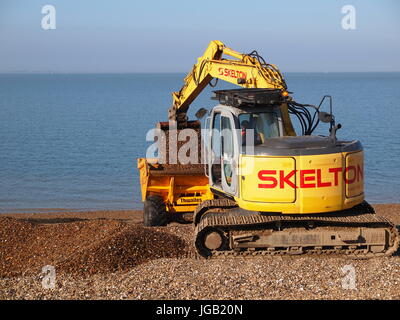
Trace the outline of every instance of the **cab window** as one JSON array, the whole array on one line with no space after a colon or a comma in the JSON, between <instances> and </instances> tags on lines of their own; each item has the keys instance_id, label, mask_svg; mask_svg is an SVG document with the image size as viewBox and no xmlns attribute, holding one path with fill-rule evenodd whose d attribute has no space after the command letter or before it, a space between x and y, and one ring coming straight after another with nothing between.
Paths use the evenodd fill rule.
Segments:
<instances>
[{"instance_id":1,"label":"cab window","mask_svg":"<svg viewBox=\"0 0 400 320\"><path fill-rule=\"evenodd\" d=\"M279 127L279 123L277 114L273 112L259 112L257 113L243 113L239 115L239 123L241 131L242 145L246 145L246 141L253 143L257 145L264 143L266 139L280 136Z\"/></svg>"}]
</instances>

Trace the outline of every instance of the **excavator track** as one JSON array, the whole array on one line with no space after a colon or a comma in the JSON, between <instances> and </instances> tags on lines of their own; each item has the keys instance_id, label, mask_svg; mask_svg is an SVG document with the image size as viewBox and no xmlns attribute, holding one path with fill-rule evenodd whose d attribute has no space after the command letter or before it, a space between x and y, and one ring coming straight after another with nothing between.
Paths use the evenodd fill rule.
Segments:
<instances>
[{"instance_id":1,"label":"excavator track","mask_svg":"<svg viewBox=\"0 0 400 320\"><path fill-rule=\"evenodd\" d=\"M195 214L195 245L199 254L206 258L212 258L224 256L290 255L306 254L323 255L344 255L349 258L369 258L393 255L399 246L399 236L395 225L387 219L376 215L373 208L365 201L361 204L353 208L328 214L304 215L288 215L253 212L238 208L234 201L226 199L207 200L197 208Z\"/></svg>"}]
</instances>

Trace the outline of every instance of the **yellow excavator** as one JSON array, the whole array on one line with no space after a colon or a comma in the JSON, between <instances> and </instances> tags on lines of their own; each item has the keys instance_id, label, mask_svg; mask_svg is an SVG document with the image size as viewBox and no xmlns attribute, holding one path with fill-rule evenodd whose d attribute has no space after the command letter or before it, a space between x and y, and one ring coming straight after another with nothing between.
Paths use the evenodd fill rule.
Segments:
<instances>
[{"instance_id":1,"label":"yellow excavator","mask_svg":"<svg viewBox=\"0 0 400 320\"><path fill-rule=\"evenodd\" d=\"M332 109L332 97L324 96L319 105L301 104L293 100L282 75L276 66L268 63L255 51L248 54L239 53L227 47L221 41L212 41L186 78L180 92L173 92L173 106L168 110L169 122L160 122L157 127L165 136L158 137L159 149L159 159L139 159L145 225L164 225L174 214L182 217L187 213L191 213L195 231L195 247L200 255L207 258L223 255L326 254L343 254L348 256L365 258L393 254L398 248L399 238L396 226L385 218L376 215L373 208L364 199L364 157L362 145L358 140L344 141L337 139L336 132L342 125L336 124ZM219 103L210 111L203 136L204 146L201 142L200 121L189 121L187 114L190 104L214 78L238 85L242 89L220 90L214 91L214 98ZM170 163L172 146L183 147L186 142L176 138L179 133L189 129L196 133L194 148L184 150L196 153L194 163L178 162ZM328 136L312 135L320 121L330 124ZM297 136L291 121L291 116L298 120L301 133ZM320 111L325 100L329 102L330 112ZM200 120L206 113L204 108L195 114Z\"/></svg>"}]
</instances>

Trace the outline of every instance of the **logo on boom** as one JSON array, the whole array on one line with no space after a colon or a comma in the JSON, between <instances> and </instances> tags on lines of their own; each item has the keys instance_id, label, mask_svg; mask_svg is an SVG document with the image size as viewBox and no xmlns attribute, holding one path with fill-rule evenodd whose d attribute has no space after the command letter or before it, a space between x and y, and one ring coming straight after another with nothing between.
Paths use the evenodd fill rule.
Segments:
<instances>
[{"instance_id":1,"label":"logo on boom","mask_svg":"<svg viewBox=\"0 0 400 320\"><path fill-rule=\"evenodd\" d=\"M232 69L224 68L223 69L222 67L218 69L219 75L228 77L235 78L246 79L247 77L246 73L245 72Z\"/></svg>"}]
</instances>

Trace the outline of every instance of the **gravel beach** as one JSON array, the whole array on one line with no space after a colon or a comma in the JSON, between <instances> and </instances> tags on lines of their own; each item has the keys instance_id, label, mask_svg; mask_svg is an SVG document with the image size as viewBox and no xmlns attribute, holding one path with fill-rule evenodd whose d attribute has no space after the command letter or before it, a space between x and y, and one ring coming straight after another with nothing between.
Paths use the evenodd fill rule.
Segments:
<instances>
[{"instance_id":1,"label":"gravel beach","mask_svg":"<svg viewBox=\"0 0 400 320\"><path fill-rule=\"evenodd\" d=\"M51 212L40 213L16 213L0 215L0 299L400 299L400 257L397 252L395 256L365 260L356 260L334 257L293 256L285 257L221 258L207 261L196 257L192 244L192 225L171 224L166 227L150 228L142 227L142 211ZM378 214L388 218L400 226L400 204L379 204L374 206ZM54 288L43 286L48 275L41 270L46 265L54 266L56 274ZM349 268L355 271L355 280L349 288L347 280Z\"/></svg>"}]
</instances>

